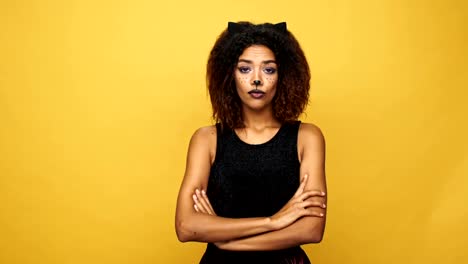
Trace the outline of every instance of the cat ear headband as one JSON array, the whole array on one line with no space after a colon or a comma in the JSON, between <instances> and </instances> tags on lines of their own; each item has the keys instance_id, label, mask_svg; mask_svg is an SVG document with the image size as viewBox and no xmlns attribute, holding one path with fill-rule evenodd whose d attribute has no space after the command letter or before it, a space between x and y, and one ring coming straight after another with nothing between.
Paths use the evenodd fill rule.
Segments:
<instances>
[{"instance_id":1,"label":"cat ear headband","mask_svg":"<svg viewBox=\"0 0 468 264\"><path fill-rule=\"evenodd\" d=\"M228 22L228 32L233 34L242 32L245 28L247 26L238 23L232 22ZM273 27L280 32L285 33L287 32L287 26L286 22L279 22L281 23L274 24Z\"/></svg>"}]
</instances>

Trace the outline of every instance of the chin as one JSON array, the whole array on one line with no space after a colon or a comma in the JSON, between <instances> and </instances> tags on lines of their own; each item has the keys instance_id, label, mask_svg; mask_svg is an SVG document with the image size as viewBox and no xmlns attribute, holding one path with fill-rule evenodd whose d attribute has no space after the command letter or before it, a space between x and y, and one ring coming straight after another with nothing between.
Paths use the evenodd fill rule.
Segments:
<instances>
[{"instance_id":1,"label":"chin","mask_svg":"<svg viewBox=\"0 0 468 264\"><path fill-rule=\"evenodd\" d=\"M264 104L260 105L256 104L254 105L245 105L246 108L254 111L261 111L272 110L272 109L271 105L266 105Z\"/></svg>"}]
</instances>

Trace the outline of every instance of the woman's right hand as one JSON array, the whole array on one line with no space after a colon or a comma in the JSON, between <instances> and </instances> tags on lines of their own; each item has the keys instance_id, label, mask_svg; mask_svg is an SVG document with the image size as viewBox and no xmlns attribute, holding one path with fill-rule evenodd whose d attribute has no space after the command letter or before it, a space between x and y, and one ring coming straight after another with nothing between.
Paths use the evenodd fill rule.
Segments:
<instances>
[{"instance_id":1,"label":"woman's right hand","mask_svg":"<svg viewBox=\"0 0 468 264\"><path fill-rule=\"evenodd\" d=\"M313 190L305 191L305 187L308 179L307 173L302 180L296 192L290 200L277 213L270 217L274 229L278 230L286 227L290 225L300 218L304 216L324 217L324 211L323 209L327 207L324 202L325 192L317 190Z\"/></svg>"}]
</instances>

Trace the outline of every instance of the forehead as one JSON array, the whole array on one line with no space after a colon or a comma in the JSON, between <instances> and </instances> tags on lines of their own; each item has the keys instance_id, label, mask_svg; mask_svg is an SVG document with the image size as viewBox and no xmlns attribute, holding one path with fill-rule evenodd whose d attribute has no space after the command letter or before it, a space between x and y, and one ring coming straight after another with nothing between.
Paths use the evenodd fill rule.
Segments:
<instances>
[{"instance_id":1,"label":"forehead","mask_svg":"<svg viewBox=\"0 0 468 264\"><path fill-rule=\"evenodd\" d=\"M246 48L243 52L239 57L239 61L241 59L251 60L253 61L257 59L260 60L275 60L275 56L271 49L263 45L254 45Z\"/></svg>"}]
</instances>

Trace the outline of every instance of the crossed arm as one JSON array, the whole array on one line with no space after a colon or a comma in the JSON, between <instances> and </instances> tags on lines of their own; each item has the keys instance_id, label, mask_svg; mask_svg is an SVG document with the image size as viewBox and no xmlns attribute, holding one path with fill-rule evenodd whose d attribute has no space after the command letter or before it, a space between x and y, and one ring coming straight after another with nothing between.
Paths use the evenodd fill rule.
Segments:
<instances>
[{"instance_id":1,"label":"crossed arm","mask_svg":"<svg viewBox=\"0 0 468 264\"><path fill-rule=\"evenodd\" d=\"M197 130L191 140L187 157L187 164L185 176L178 197L176 216L176 231L180 241L214 242L218 247L228 250L270 250L281 249L308 243L317 243L321 241L325 227L326 211L326 189L324 168L325 158L325 147L323 137L319 129L311 124L301 124L298 143L301 165L300 173L301 177L301 183L296 193L282 209L270 217L258 218L242 218L238 219L218 217L209 204L209 198L201 191L206 189L210 169L216 147L216 129L212 127L207 127Z\"/></svg>"}]
</instances>

